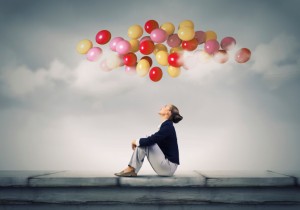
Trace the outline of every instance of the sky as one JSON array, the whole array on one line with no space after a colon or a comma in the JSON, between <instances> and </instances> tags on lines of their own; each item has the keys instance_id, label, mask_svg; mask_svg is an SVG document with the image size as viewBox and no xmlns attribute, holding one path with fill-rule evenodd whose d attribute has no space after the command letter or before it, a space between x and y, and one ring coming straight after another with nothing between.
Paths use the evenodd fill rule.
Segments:
<instances>
[{"instance_id":1,"label":"sky","mask_svg":"<svg viewBox=\"0 0 300 210\"><path fill-rule=\"evenodd\" d=\"M178 139L180 158L180 170L299 170L300 162L299 150L300 146L300 72L299 68L300 60L300 30L298 26L300 1L294 0L188 0L184 1L174 0L130 0L126 1L116 0L105 1L51 0L0 0L0 170L99 170L117 172L128 164L132 152L130 144L132 140L155 133L160 122L158 111L163 105L171 103L178 107L183 117L182 121L175 125ZM127 31L130 26L136 24L143 26L146 20L155 19L160 24L171 21L177 27L182 20L193 20L196 29L205 31L212 30L217 33L219 42L223 37L232 36L237 40L236 50L244 46L252 51L251 60L243 64L236 63L232 56L227 63L221 64L211 61L199 63L195 60L195 66L189 70L181 69L180 77L170 78L163 67L164 74L161 81L154 83L147 77L126 74L123 67L107 72L100 69L99 63L87 61L85 57L76 51L76 44L83 39L89 39L95 43L94 39L97 32L104 29L110 30L113 37L118 36L128 39ZM105 53L109 53L108 46L101 46ZM152 169L146 162L142 170Z\"/></svg>"}]
</instances>

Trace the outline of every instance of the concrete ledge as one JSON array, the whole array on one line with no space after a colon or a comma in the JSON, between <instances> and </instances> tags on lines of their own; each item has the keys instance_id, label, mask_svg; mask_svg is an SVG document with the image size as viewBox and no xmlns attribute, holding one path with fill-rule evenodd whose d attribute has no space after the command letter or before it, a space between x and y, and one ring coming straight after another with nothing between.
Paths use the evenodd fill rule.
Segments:
<instances>
[{"instance_id":1,"label":"concrete ledge","mask_svg":"<svg viewBox=\"0 0 300 210\"><path fill-rule=\"evenodd\" d=\"M103 187L117 186L132 187L271 187L294 186L299 186L300 171L294 171L290 176L288 172L262 171L206 171L196 170L194 171L178 171L173 177L164 177L160 176L143 174L133 178L119 177L114 176L113 173L94 171L0 171L0 187L18 186L22 187L82 187L86 186Z\"/></svg>"},{"instance_id":2,"label":"concrete ledge","mask_svg":"<svg viewBox=\"0 0 300 210\"><path fill-rule=\"evenodd\" d=\"M0 171L0 210L2 205L7 207L19 204L25 204L28 206L45 204L48 205L56 204L65 205L111 205L115 206L124 205L152 205L156 204L167 205L199 205L222 204L253 205L291 205L300 207L300 193L298 172L296 170L292 175L287 172L263 171L206 171L197 170L193 171L178 171L174 177L162 177L154 175L143 174L135 178L121 178L113 176L112 173L105 173L94 171Z\"/></svg>"}]
</instances>

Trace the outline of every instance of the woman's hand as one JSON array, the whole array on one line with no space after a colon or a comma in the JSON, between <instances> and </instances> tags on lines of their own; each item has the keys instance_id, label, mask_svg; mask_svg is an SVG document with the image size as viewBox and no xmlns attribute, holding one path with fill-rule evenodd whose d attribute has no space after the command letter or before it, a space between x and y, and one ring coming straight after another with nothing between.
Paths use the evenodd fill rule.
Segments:
<instances>
[{"instance_id":1,"label":"woman's hand","mask_svg":"<svg viewBox=\"0 0 300 210\"><path fill-rule=\"evenodd\" d=\"M136 143L136 140L132 140L131 145L131 146L134 151L137 146Z\"/></svg>"}]
</instances>

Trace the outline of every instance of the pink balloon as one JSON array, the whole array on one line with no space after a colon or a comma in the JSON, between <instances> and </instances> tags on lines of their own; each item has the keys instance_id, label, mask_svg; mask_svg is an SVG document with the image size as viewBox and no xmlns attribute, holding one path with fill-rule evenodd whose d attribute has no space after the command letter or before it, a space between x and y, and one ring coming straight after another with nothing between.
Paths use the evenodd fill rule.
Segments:
<instances>
[{"instance_id":1,"label":"pink balloon","mask_svg":"<svg viewBox=\"0 0 300 210\"><path fill-rule=\"evenodd\" d=\"M129 53L131 49L131 47L130 43L126 40L121 40L123 41L119 41L116 46L116 50L118 53L123 55Z\"/></svg>"},{"instance_id":2,"label":"pink balloon","mask_svg":"<svg viewBox=\"0 0 300 210\"><path fill-rule=\"evenodd\" d=\"M125 73L130 74L128 75L132 75L136 73L136 66L125 66Z\"/></svg>"},{"instance_id":3,"label":"pink balloon","mask_svg":"<svg viewBox=\"0 0 300 210\"><path fill-rule=\"evenodd\" d=\"M167 36L166 30L165 32L163 29L158 28L156 29L155 29L151 32L150 37L153 42L158 43L163 43L165 40L166 42Z\"/></svg>"},{"instance_id":4,"label":"pink balloon","mask_svg":"<svg viewBox=\"0 0 300 210\"><path fill-rule=\"evenodd\" d=\"M196 31L195 33L195 37L198 42L199 45L205 42L206 37L206 33L203 31Z\"/></svg>"},{"instance_id":5,"label":"pink balloon","mask_svg":"<svg viewBox=\"0 0 300 210\"><path fill-rule=\"evenodd\" d=\"M212 54L216 53L219 49L220 46L217 40L209 40L205 42L204 48L205 52L209 53L207 54Z\"/></svg>"},{"instance_id":6,"label":"pink balloon","mask_svg":"<svg viewBox=\"0 0 300 210\"><path fill-rule=\"evenodd\" d=\"M116 37L112 39L110 43L110 48L111 50L116 52L116 46L118 42L124 40L122 37Z\"/></svg>"},{"instance_id":7,"label":"pink balloon","mask_svg":"<svg viewBox=\"0 0 300 210\"><path fill-rule=\"evenodd\" d=\"M178 34L173 34L169 36L167 40L167 44L171 47L179 47L182 41L181 40L178 36Z\"/></svg>"},{"instance_id":8,"label":"pink balloon","mask_svg":"<svg viewBox=\"0 0 300 210\"><path fill-rule=\"evenodd\" d=\"M102 54L102 49L98 47L91 47L93 48L89 49L86 55L87 59L88 60L93 62L98 60Z\"/></svg>"},{"instance_id":9,"label":"pink balloon","mask_svg":"<svg viewBox=\"0 0 300 210\"><path fill-rule=\"evenodd\" d=\"M151 40L152 41L150 37L151 36L145 36L140 39L140 43L144 42L142 41Z\"/></svg>"},{"instance_id":10,"label":"pink balloon","mask_svg":"<svg viewBox=\"0 0 300 210\"><path fill-rule=\"evenodd\" d=\"M221 48L227 51L227 50L231 50L236 44L236 40L232 37L226 37L222 39L221 44Z\"/></svg>"}]
</instances>

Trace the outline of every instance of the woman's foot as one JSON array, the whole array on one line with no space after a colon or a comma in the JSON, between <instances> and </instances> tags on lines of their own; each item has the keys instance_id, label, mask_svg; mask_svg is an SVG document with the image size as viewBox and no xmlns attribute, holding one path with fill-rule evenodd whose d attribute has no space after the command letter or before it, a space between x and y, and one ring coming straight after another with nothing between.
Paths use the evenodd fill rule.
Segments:
<instances>
[{"instance_id":1,"label":"woman's foot","mask_svg":"<svg viewBox=\"0 0 300 210\"><path fill-rule=\"evenodd\" d=\"M138 175L135 173L135 169L133 167L129 166L122 171L118 173L113 174L117 176L128 177L134 177Z\"/></svg>"}]
</instances>

